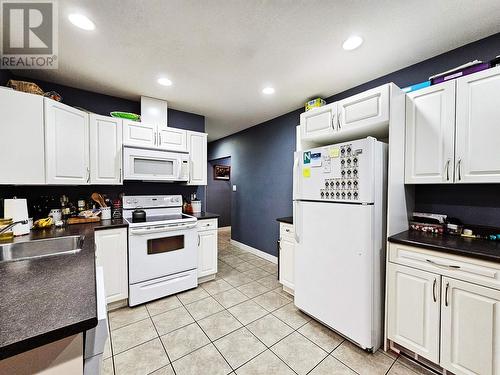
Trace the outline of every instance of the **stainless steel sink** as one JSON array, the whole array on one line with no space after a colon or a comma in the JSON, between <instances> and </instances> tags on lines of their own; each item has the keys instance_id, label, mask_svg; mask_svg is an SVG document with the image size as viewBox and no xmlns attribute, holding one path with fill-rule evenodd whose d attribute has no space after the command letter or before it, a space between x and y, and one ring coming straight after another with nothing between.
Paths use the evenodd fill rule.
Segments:
<instances>
[{"instance_id":1,"label":"stainless steel sink","mask_svg":"<svg viewBox=\"0 0 500 375\"><path fill-rule=\"evenodd\" d=\"M44 257L65 254L74 254L80 251L82 248L84 236L69 236L65 237L61 237L14 243L4 244L0 244L0 263L5 262L21 260Z\"/></svg>"}]
</instances>

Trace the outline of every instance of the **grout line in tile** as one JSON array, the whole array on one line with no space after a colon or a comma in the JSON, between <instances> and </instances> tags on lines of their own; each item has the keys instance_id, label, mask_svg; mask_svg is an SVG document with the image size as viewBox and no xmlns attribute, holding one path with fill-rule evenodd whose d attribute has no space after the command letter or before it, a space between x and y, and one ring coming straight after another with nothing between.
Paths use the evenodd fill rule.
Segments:
<instances>
[{"instance_id":1,"label":"grout line in tile","mask_svg":"<svg viewBox=\"0 0 500 375\"><path fill-rule=\"evenodd\" d=\"M227 360L219 350L210 337L203 329L196 319L194 318L187 308L186 309L188 313L192 318L205 335L206 335L210 342L211 345L212 344L222 357L232 371L234 371L234 370ZM194 352L193 350L192 352L188 354L190 354ZM218 312L225 311L223 310L222 310ZM194 351L201 349L199 348ZM204 345L206 346L210 344L208 344ZM231 333L235 331L230 332ZM173 364L172 367L174 367ZM227 311L225 308L224 309Z\"/></svg>"},{"instance_id":2,"label":"grout line in tile","mask_svg":"<svg viewBox=\"0 0 500 375\"><path fill-rule=\"evenodd\" d=\"M154 323L148 309L146 308L147 311L150 319L155 330L157 335L158 340L159 338L160 343L162 346L169 362L169 364L172 364L172 362L164 344L162 340L161 341L161 336L160 336L155 324ZM174 374L175 375L176 375L175 369L173 368L173 364L171 367L172 367ZM159 370L157 369L152 372Z\"/></svg>"},{"instance_id":3,"label":"grout line in tile","mask_svg":"<svg viewBox=\"0 0 500 375\"><path fill-rule=\"evenodd\" d=\"M151 319L148 312L148 317L135 321L131 322L117 328L113 329L112 330L110 326L110 335L111 333L111 332L116 331L129 326L133 324L138 323L147 319ZM123 308L127 308L129 307L125 307ZM109 323L109 319L108 317L108 321ZM157 315L159 315L158 313ZM147 309L146 310L147 312Z\"/></svg>"}]
</instances>

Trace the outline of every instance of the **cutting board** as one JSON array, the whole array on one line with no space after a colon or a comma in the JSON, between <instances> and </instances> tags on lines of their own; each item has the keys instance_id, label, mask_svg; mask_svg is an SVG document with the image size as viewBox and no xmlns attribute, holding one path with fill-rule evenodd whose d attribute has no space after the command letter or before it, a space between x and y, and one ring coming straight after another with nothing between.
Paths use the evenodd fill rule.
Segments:
<instances>
[{"instance_id":1,"label":"cutting board","mask_svg":"<svg viewBox=\"0 0 500 375\"><path fill-rule=\"evenodd\" d=\"M85 223L98 222L101 220L100 217L83 218L73 217L75 218L70 218L67 220L67 224L69 225L74 224L80 224Z\"/></svg>"}]
</instances>

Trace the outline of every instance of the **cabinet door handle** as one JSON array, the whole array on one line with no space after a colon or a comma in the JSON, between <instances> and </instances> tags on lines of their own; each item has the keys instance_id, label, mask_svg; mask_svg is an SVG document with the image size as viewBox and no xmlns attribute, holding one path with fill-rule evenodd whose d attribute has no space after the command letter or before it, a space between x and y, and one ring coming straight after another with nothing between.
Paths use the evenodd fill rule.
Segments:
<instances>
[{"instance_id":1,"label":"cabinet door handle","mask_svg":"<svg viewBox=\"0 0 500 375\"><path fill-rule=\"evenodd\" d=\"M441 264L429 259L426 259L426 263L427 262L439 267L451 269L460 269L461 267L457 265L451 265Z\"/></svg>"},{"instance_id":2,"label":"cabinet door handle","mask_svg":"<svg viewBox=\"0 0 500 375\"><path fill-rule=\"evenodd\" d=\"M445 294L445 306L447 307L449 305L448 296L449 288L449 284L447 281L446 285Z\"/></svg>"},{"instance_id":3,"label":"cabinet door handle","mask_svg":"<svg viewBox=\"0 0 500 375\"><path fill-rule=\"evenodd\" d=\"M200 236L198 233L198 248L200 245Z\"/></svg>"},{"instance_id":4,"label":"cabinet door handle","mask_svg":"<svg viewBox=\"0 0 500 375\"><path fill-rule=\"evenodd\" d=\"M450 179L449 172L449 168L451 160L449 159L448 159L445 166L446 170L446 180L449 181Z\"/></svg>"},{"instance_id":5,"label":"cabinet door handle","mask_svg":"<svg viewBox=\"0 0 500 375\"><path fill-rule=\"evenodd\" d=\"M433 298L434 302L437 302L436 292L436 288L437 280L438 279L434 278L433 285Z\"/></svg>"},{"instance_id":6,"label":"cabinet door handle","mask_svg":"<svg viewBox=\"0 0 500 375\"><path fill-rule=\"evenodd\" d=\"M342 122L342 118L341 120L342 114L342 113L341 111L338 115L338 130L341 130Z\"/></svg>"},{"instance_id":7,"label":"cabinet door handle","mask_svg":"<svg viewBox=\"0 0 500 375\"><path fill-rule=\"evenodd\" d=\"M157 145L157 134L155 131L154 136L154 145Z\"/></svg>"},{"instance_id":8,"label":"cabinet door handle","mask_svg":"<svg viewBox=\"0 0 500 375\"><path fill-rule=\"evenodd\" d=\"M461 158L460 158L457 163L458 179L460 182L461 178L461 162L462 162Z\"/></svg>"},{"instance_id":9,"label":"cabinet door handle","mask_svg":"<svg viewBox=\"0 0 500 375\"><path fill-rule=\"evenodd\" d=\"M335 115L333 115L331 119L331 125L333 132L335 129Z\"/></svg>"},{"instance_id":10,"label":"cabinet door handle","mask_svg":"<svg viewBox=\"0 0 500 375\"><path fill-rule=\"evenodd\" d=\"M87 183L90 183L90 170L87 166Z\"/></svg>"},{"instance_id":11,"label":"cabinet door handle","mask_svg":"<svg viewBox=\"0 0 500 375\"><path fill-rule=\"evenodd\" d=\"M158 133L158 137L159 141L158 144L160 147L162 142L161 137L161 133Z\"/></svg>"},{"instance_id":12,"label":"cabinet door handle","mask_svg":"<svg viewBox=\"0 0 500 375\"><path fill-rule=\"evenodd\" d=\"M287 229L284 231L289 232L290 232L290 229Z\"/></svg>"}]
</instances>

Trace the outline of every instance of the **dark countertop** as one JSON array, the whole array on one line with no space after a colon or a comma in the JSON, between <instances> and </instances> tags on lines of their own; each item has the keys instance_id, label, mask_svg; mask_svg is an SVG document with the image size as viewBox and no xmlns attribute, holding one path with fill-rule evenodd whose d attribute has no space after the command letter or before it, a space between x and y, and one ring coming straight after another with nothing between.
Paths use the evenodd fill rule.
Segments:
<instances>
[{"instance_id":1,"label":"dark countertop","mask_svg":"<svg viewBox=\"0 0 500 375\"><path fill-rule=\"evenodd\" d=\"M287 223L288 224L292 224L293 226L293 216L288 216L290 217L285 217L277 218L276 220L279 222Z\"/></svg>"},{"instance_id":2,"label":"dark countertop","mask_svg":"<svg viewBox=\"0 0 500 375\"><path fill-rule=\"evenodd\" d=\"M202 211L203 212L188 214L197 218L198 220L209 219L219 218L221 216L218 214L208 212Z\"/></svg>"},{"instance_id":3,"label":"dark countertop","mask_svg":"<svg viewBox=\"0 0 500 375\"><path fill-rule=\"evenodd\" d=\"M402 244L420 247L432 250L441 251L448 253L476 258L496 262L500 262L500 241L493 241L449 235L440 235L415 231L406 231L387 238L389 242Z\"/></svg>"},{"instance_id":4,"label":"dark countertop","mask_svg":"<svg viewBox=\"0 0 500 375\"><path fill-rule=\"evenodd\" d=\"M42 258L0 263L0 360L8 357L92 328L97 325L94 241L94 230L123 227L127 227L126 223L121 220L107 220L96 223L70 225L59 229L34 230L28 235L16 238L13 242L22 242L30 240L76 235L85 235L82 250L76 254L52 256Z\"/></svg>"}]
</instances>

